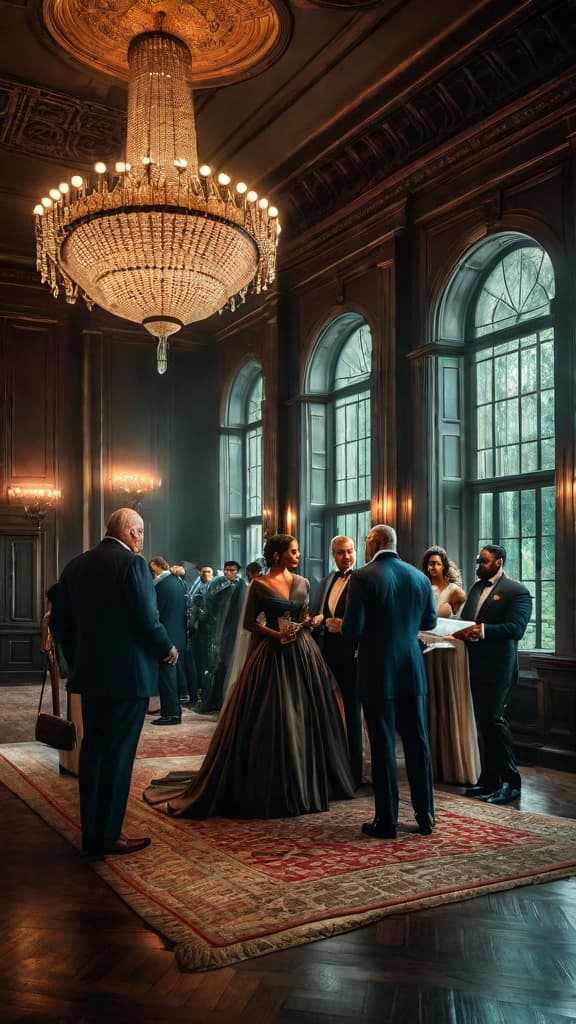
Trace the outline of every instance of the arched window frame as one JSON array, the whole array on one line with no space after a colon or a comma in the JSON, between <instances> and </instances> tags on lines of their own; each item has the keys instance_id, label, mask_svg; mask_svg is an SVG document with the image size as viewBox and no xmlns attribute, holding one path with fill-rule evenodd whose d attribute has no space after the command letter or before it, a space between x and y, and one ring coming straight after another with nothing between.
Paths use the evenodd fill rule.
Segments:
<instances>
[{"instance_id":1,"label":"arched window frame","mask_svg":"<svg viewBox=\"0 0 576 1024\"><path fill-rule=\"evenodd\" d=\"M554 347L554 300L546 310L490 329L476 330L474 319L483 287L500 263L522 249L541 252L551 268L547 252L536 240L518 232L506 232L483 240L464 255L443 294L439 308L437 341L447 349L438 359L437 407L434 416L439 429L435 438L436 457L431 459L441 478L436 537L444 542L454 556L462 557L464 575L472 582L471 568L480 546L491 541L505 545L509 556L504 571L525 581L534 597L533 616L521 646L526 649L554 649L555 563L554 546L555 493L554 437L528 437L526 406L535 407L538 427L541 421L541 405L546 403L554 409L553 363L550 386L540 387L541 361L545 347ZM530 393L519 378L517 409L512 388L502 388L490 398L487 390L498 367L497 383L503 379L499 361L506 357L519 374L529 360L536 366L537 384ZM530 467L523 455L542 442L552 456ZM504 465L502 422L513 457L518 456L518 465ZM480 457L480 441L487 436L488 420L494 430L492 450ZM519 434L515 454L514 423L505 419L508 413L516 415ZM460 354L449 354L449 345L460 342ZM458 517L458 544L455 517L450 526L451 513Z\"/></svg>"},{"instance_id":2,"label":"arched window frame","mask_svg":"<svg viewBox=\"0 0 576 1024\"><path fill-rule=\"evenodd\" d=\"M332 320L320 333L307 364L304 377L304 400L302 410L301 523L305 524L305 538L303 545L305 556L304 570L311 579L318 579L329 570L331 563L329 546L332 536L339 533L350 535L357 543L359 564L363 564L363 541L370 524L371 459L371 330L365 318L356 312L346 312ZM368 365L365 373L352 374L348 383L336 377L347 347L360 333ZM357 473L348 475L343 471L349 460L356 463ZM352 438L340 429L338 421L350 423Z\"/></svg>"},{"instance_id":3,"label":"arched window frame","mask_svg":"<svg viewBox=\"0 0 576 1024\"><path fill-rule=\"evenodd\" d=\"M259 556L262 550L262 420L263 378L261 364L256 360L249 360L239 369L230 387L221 436L221 483L222 533L222 560L234 559L244 565Z\"/></svg>"}]
</instances>

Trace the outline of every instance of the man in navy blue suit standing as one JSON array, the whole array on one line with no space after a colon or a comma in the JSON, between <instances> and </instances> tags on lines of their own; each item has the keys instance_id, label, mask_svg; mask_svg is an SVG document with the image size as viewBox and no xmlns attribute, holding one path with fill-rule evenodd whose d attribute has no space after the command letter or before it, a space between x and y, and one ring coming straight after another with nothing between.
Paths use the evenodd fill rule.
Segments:
<instances>
[{"instance_id":1,"label":"man in navy blue suit standing","mask_svg":"<svg viewBox=\"0 0 576 1024\"><path fill-rule=\"evenodd\" d=\"M396 552L396 531L388 525L377 525L370 530L366 538L366 565L352 574L342 632L358 639L358 685L370 741L375 808L375 819L362 825L362 831L370 837L392 839L396 837L399 801L395 747L395 728L402 738L411 799L420 835L430 835L434 826L433 785L427 721L427 677L418 638L419 630L432 630L438 621L430 580L421 572L402 560Z\"/></svg>"},{"instance_id":2,"label":"man in navy blue suit standing","mask_svg":"<svg viewBox=\"0 0 576 1024\"><path fill-rule=\"evenodd\" d=\"M159 618L155 592L148 566L140 554L143 545L144 523L133 509L119 509L109 518L105 537L97 546L72 560L62 572L52 613L52 626L63 648L70 668L69 685L72 692L81 694L84 733L79 762L79 790L84 851L94 856L131 854L151 844L148 837L129 839L122 831L136 749L143 724L149 697L157 693L158 663L176 664L178 654Z\"/></svg>"}]
</instances>

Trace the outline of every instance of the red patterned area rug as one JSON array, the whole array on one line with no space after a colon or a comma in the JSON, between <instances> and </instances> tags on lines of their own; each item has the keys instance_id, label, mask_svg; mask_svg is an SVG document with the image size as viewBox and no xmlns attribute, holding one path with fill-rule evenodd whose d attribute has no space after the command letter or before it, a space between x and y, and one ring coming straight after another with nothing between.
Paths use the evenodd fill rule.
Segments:
<instances>
[{"instance_id":1,"label":"red patterned area rug","mask_svg":"<svg viewBox=\"0 0 576 1024\"><path fill-rule=\"evenodd\" d=\"M154 758L170 756L185 756L205 754L216 725L216 717L200 716L185 710L182 715L182 721L180 725L163 727L153 725L153 718L148 716L141 735L136 756L140 758Z\"/></svg>"},{"instance_id":2,"label":"red patterned area rug","mask_svg":"<svg viewBox=\"0 0 576 1024\"><path fill-rule=\"evenodd\" d=\"M359 827L373 813L370 795L334 804L328 813L299 818L268 821L233 821L220 818L197 822L169 818L144 804L140 795L151 778L200 764L200 758L165 757L137 760L126 824L128 834L152 835L153 845L136 856L94 862L94 869L153 928L174 945L180 965L189 970L207 970L291 946L307 943L378 921L389 914L419 909L576 874L576 822L479 803L460 797L437 793L437 829L432 837L423 838L408 831L413 817L404 793L400 818L407 824L394 842L364 838ZM0 780L75 846L80 847L76 780L58 774L57 753L34 742L0 747Z\"/></svg>"}]
</instances>

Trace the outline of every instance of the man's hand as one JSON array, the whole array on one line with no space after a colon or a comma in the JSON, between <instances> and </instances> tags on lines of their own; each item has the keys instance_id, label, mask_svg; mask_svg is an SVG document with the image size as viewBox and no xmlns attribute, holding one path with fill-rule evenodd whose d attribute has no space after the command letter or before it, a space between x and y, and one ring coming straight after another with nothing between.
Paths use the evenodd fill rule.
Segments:
<instances>
[{"instance_id":1,"label":"man's hand","mask_svg":"<svg viewBox=\"0 0 576 1024\"><path fill-rule=\"evenodd\" d=\"M342 632L342 625L343 619L334 617L330 617L325 619L325 625L328 632L336 634Z\"/></svg>"},{"instance_id":2,"label":"man's hand","mask_svg":"<svg viewBox=\"0 0 576 1024\"><path fill-rule=\"evenodd\" d=\"M481 624L475 624L454 632L451 638L460 640L477 641L482 638L482 628Z\"/></svg>"},{"instance_id":3,"label":"man's hand","mask_svg":"<svg viewBox=\"0 0 576 1024\"><path fill-rule=\"evenodd\" d=\"M311 618L310 623L312 629L315 629L322 625L324 618L322 614L318 614Z\"/></svg>"},{"instance_id":4,"label":"man's hand","mask_svg":"<svg viewBox=\"0 0 576 1024\"><path fill-rule=\"evenodd\" d=\"M167 655L163 658L163 662L173 665L177 663L179 655L177 650L175 646L172 646Z\"/></svg>"}]
</instances>

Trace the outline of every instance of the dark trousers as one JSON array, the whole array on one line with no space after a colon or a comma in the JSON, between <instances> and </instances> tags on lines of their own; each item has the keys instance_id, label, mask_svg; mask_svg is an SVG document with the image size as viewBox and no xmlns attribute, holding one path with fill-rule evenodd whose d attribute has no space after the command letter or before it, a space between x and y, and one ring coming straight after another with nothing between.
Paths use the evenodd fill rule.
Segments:
<instances>
[{"instance_id":1,"label":"dark trousers","mask_svg":"<svg viewBox=\"0 0 576 1024\"><path fill-rule=\"evenodd\" d=\"M510 684L508 679L502 682L490 675L490 670L480 673L471 670L471 686L481 759L481 773L479 782L488 788L496 790L502 782L507 782L519 789L522 781L517 766L510 727L504 715L508 698L514 683Z\"/></svg>"},{"instance_id":2,"label":"dark trousers","mask_svg":"<svg viewBox=\"0 0 576 1024\"><path fill-rule=\"evenodd\" d=\"M82 695L82 711L84 732L79 761L79 788L83 843L83 848L91 852L99 852L111 846L120 836L128 799L133 763L149 699L118 700L107 697L91 697Z\"/></svg>"},{"instance_id":3,"label":"dark trousers","mask_svg":"<svg viewBox=\"0 0 576 1024\"><path fill-rule=\"evenodd\" d=\"M163 662L159 664L158 685L158 690L160 702L160 711L162 717L181 717L181 711L178 682L177 665L171 665Z\"/></svg>"},{"instance_id":4,"label":"dark trousers","mask_svg":"<svg viewBox=\"0 0 576 1024\"><path fill-rule=\"evenodd\" d=\"M361 707L358 694L357 677L357 665L355 657L347 657L335 658L330 652L325 655L327 662L337 681L343 703L351 769L355 786L359 786L362 781L362 726Z\"/></svg>"},{"instance_id":5,"label":"dark trousers","mask_svg":"<svg viewBox=\"0 0 576 1024\"><path fill-rule=\"evenodd\" d=\"M433 783L428 733L428 700L424 695L404 698L363 700L362 704L370 741L372 764L372 774L375 803L375 815L386 827L396 828L398 820L398 788L395 746L395 729L399 733L403 746L412 804L417 821L434 821Z\"/></svg>"}]
</instances>

